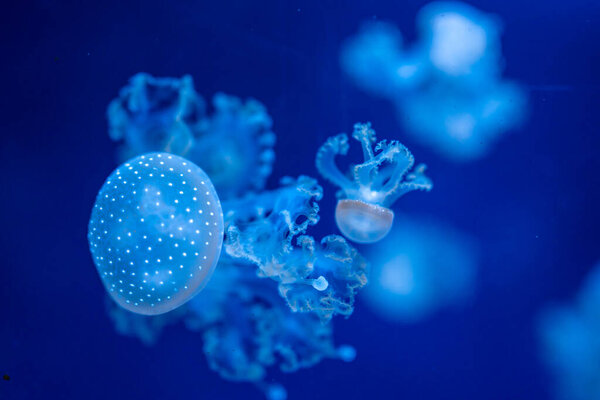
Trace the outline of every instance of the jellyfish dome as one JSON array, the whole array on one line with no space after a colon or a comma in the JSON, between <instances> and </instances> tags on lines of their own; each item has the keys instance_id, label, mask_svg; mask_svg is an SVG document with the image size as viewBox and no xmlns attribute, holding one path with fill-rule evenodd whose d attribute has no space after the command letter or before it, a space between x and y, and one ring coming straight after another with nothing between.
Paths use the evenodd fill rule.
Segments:
<instances>
[{"instance_id":1,"label":"jellyfish dome","mask_svg":"<svg viewBox=\"0 0 600 400\"><path fill-rule=\"evenodd\" d=\"M415 159L408 149L397 141L380 141L373 150L372 144L376 142L375 132L369 123L357 123L354 127L353 138L361 143L365 162L352 166L351 171L352 179L341 172L335 163L335 156L339 154L346 155L349 148L347 134L341 134L330 138L318 151L316 165L322 176L341 188L338 194L338 202L335 215L337 225L344 236L357 243L374 243L386 236L393 224L394 214L389 208L399 197L413 190L431 190L432 182L425 174L425 165L419 165L410 173Z\"/></svg>"},{"instance_id":2,"label":"jellyfish dome","mask_svg":"<svg viewBox=\"0 0 600 400\"><path fill-rule=\"evenodd\" d=\"M432 73L443 79L461 79L461 85L471 83L477 84L491 79L495 80L498 76L502 65L502 59L500 47L500 22L495 16L484 13L464 3L456 2L436 2L427 5L421 9L417 18L420 32L422 50L432 69Z\"/></svg>"},{"instance_id":3,"label":"jellyfish dome","mask_svg":"<svg viewBox=\"0 0 600 400\"><path fill-rule=\"evenodd\" d=\"M150 153L132 159L118 167L105 182L98 194L89 223L88 239L92 257L106 290L119 305L132 312L148 315L162 314L178 307L188 301L205 286L219 259L223 238L223 216L219 199L209 178L198 166L183 158L165 153Z\"/></svg>"}]
</instances>

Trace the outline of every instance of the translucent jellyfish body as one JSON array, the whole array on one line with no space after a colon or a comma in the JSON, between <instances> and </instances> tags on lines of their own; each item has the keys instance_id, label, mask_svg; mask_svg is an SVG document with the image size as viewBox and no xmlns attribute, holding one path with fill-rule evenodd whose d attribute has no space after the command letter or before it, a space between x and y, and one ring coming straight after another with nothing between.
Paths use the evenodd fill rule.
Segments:
<instances>
[{"instance_id":1,"label":"translucent jellyfish body","mask_svg":"<svg viewBox=\"0 0 600 400\"><path fill-rule=\"evenodd\" d=\"M187 75L181 78L156 78L146 74L136 74L120 92L119 97L112 101L108 107L109 131L113 140L122 142L122 154L127 158L151 151L162 151L185 157L199 166L208 174L222 199L262 189L267 178L270 174L274 157L273 147L275 142L275 134L271 131L272 121L265 108L260 102L252 99L243 101L236 97L218 93L213 97L213 111L207 115L204 99L194 90L192 78Z\"/></svg>"},{"instance_id":2,"label":"translucent jellyfish body","mask_svg":"<svg viewBox=\"0 0 600 400\"><path fill-rule=\"evenodd\" d=\"M208 281L219 259L223 238L223 216L219 199L209 178L198 166L183 158L166 153L150 153L130 160L119 167L111 174L99 192L90 218L88 238L92 256L106 290L119 305L130 311L149 315L165 313L180 306L200 291Z\"/></svg>"},{"instance_id":3,"label":"translucent jellyfish body","mask_svg":"<svg viewBox=\"0 0 600 400\"><path fill-rule=\"evenodd\" d=\"M417 23L421 38L417 46L429 62L430 73L438 75L436 78L454 80L459 79L463 85L468 84L479 84L483 82L496 79L502 67L502 63L500 39L501 23L497 17L482 12L467 4L458 2L435 2L427 5L421 9L417 17Z\"/></svg>"},{"instance_id":4,"label":"translucent jellyfish body","mask_svg":"<svg viewBox=\"0 0 600 400\"><path fill-rule=\"evenodd\" d=\"M362 298L374 313L391 322L411 322L424 318L439 309L459 304L469 297L473 292L478 256L477 246L471 238L453 228L426 218L415 219L399 216L399 220L386 239L366 249L371 265L370 284L366 289Z\"/></svg>"},{"instance_id":5,"label":"translucent jellyfish body","mask_svg":"<svg viewBox=\"0 0 600 400\"><path fill-rule=\"evenodd\" d=\"M327 358L351 362L357 354L349 345L335 346L331 318L336 315L348 316L352 313L356 293L367 284L367 264L363 257L340 236L330 235L318 242L305 234L307 229L318 222L318 201L322 195L322 189L314 179L303 176L296 179L284 178L280 188L223 202L227 229L225 249L209 285L184 306L168 314L148 317L129 313L116 306L112 308L111 315L119 331L124 334L138 337L149 345L165 326L177 320L183 320L187 328L202 335L204 352L209 366L223 378L234 381L252 383L265 393L268 400L282 400L287 397L283 386L272 382L268 375L271 368L278 368L284 372L291 372L310 367Z\"/></svg>"},{"instance_id":6,"label":"translucent jellyfish body","mask_svg":"<svg viewBox=\"0 0 600 400\"><path fill-rule=\"evenodd\" d=\"M581 290L572 305L555 305L545 310L539 320L538 330L541 344L540 348L542 358L554 378L555 398L563 400L583 400L600 398L600 343L600 263L597 263L585 281Z\"/></svg>"},{"instance_id":7,"label":"translucent jellyfish body","mask_svg":"<svg viewBox=\"0 0 600 400\"><path fill-rule=\"evenodd\" d=\"M123 143L121 150L123 160L148 152L161 151L183 156L188 152L193 142L194 132L205 115L205 101L195 92L192 78L188 74L180 79L174 78L156 78L146 73L138 73L131 78L128 85L121 89L119 96L109 104L107 113L110 138Z\"/></svg>"},{"instance_id":8,"label":"translucent jellyfish body","mask_svg":"<svg viewBox=\"0 0 600 400\"><path fill-rule=\"evenodd\" d=\"M484 13L466 4L455 2L436 2L425 6L419 13L417 20L419 39L411 46L403 46L402 35L393 25L383 22L369 23L355 36L346 41L341 52L341 65L357 85L372 94L386 98L394 104L407 131L417 139L455 161L467 161L484 156L503 133L519 125L523 118L526 105L525 95L519 86L503 79L501 75L504 64L500 44L501 23L495 16Z\"/></svg>"},{"instance_id":9,"label":"translucent jellyfish body","mask_svg":"<svg viewBox=\"0 0 600 400\"><path fill-rule=\"evenodd\" d=\"M509 82L502 81L474 89L468 88L458 88L442 84L430 87L401 100L401 117L406 127L417 136L420 141L435 149L449 159L457 161L467 161L479 158L487 154L503 133L523 120L526 99L519 87Z\"/></svg>"},{"instance_id":10,"label":"translucent jellyfish body","mask_svg":"<svg viewBox=\"0 0 600 400\"><path fill-rule=\"evenodd\" d=\"M349 148L347 134L342 134L329 138L317 153L316 166L323 177L340 187L335 217L338 228L350 240L360 243L374 243L386 236L393 224L394 214L389 208L399 197L413 190L431 190L432 182L425 175L425 165L419 165L411 172L415 159L406 147L396 141L382 141L373 146L376 141L375 132L369 124L356 123L354 127L353 138L360 142L363 150L364 162L353 166L350 172L351 178L341 172L335 163L335 157L339 154L346 155Z\"/></svg>"}]
</instances>

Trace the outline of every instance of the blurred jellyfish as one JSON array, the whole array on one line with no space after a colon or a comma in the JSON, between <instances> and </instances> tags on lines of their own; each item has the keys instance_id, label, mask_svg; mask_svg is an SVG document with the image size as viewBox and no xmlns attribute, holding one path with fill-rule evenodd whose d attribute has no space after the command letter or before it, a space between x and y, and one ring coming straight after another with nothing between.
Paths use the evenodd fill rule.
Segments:
<instances>
[{"instance_id":1,"label":"blurred jellyfish","mask_svg":"<svg viewBox=\"0 0 600 400\"><path fill-rule=\"evenodd\" d=\"M341 172L335 163L335 157L339 154L346 155L349 148L347 134L341 134L331 138L319 149L316 160L316 166L323 177L340 187L335 217L338 228L350 240L360 243L374 243L386 236L393 224L394 213L389 208L398 198L413 190L431 190L432 182L425 175L425 165L419 165L411 172L414 162L414 157L406 147L396 141L388 142L384 140L373 146L376 141L375 132L369 123L364 124L358 123L354 127L353 138L360 142L363 150L364 162L353 166L350 177Z\"/></svg>"},{"instance_id":2,"label":"blurred jellyfish","mask_svg":"<svg viewBox=\"0 0 600 400\"><path fill-rule=\"evenodd\" d=\"M356 294L367 282L367 262L341 236L331 235L318 242L306 234L307 229L318 222L318 201L322 196L322 189L313 178L302 176L298 178L284 178L280 188L224 202L226 232L225 249L209 285L185 305L168 314L149 317L135 315L119 309L113 309L111 315L120 333L138 337L150 345L163 328L176 320L183 321L188 328L202 335L204 352L210 367L227 380L253 383L264 392L269 400L282 400L288 397L284 387L276 383L267 383L269 369L277 367L286 373L310 367L327 358L339 359L350 363L357 354L349 345L334 346L332 319L334 315L349 316L352 312Z\"/></svg>"},{"instance_id":3,"label":"blurred jellyfish","mask_svg":"<svg viewBox=\"0 0 600 400\"><path fill-rule=\"evenodd\" d=\"M396 224L386 239L368 248L366 253L372 263L369 283L362 298L374 313L391 322L413 322L427 317L439 309L463 303L473 292L477 263L477 247L471 238L452 228L426 218L414 219L399 216Z\"/></svg>"},{"instance_id":4,"label":"blurred jellyfish","mask_svg":"<svg viewBox=\"0 0 600 400\"><path fill-rule=\"evenodd\" d=\"M164 151L187 158L205 170L223 199L262 189L271 172L274 155L275 134L271 131L272 120L261 103L252 99L242 102L239 98L218 93L213 98L214 113L207 115L204 99L194 90L192 78L187 75L181 78L155 78L146 74L136 74L130 81L129 85L121 90L118 98L112 101L108 108L109 132L112 139L123 143L121 151L126 159L150 151Z\"/></svg>"},{"instance_id":5,"label":"blurred jellyfish","mask_svg":"<svg viewBox=\"0 0 600 400\"><path fill-rule=\"evenodd\" d=\"M539 320L539 332L541 343L541 356L555 379L556 398L567 400L583 400L600 398L600 263L598 263L584 283L582 289L572 305L554 306L545 310Z\"/></svg>"},{"instance_id":6,"label":"blurred jellyfish","mask_svg":"<svg viewBox=\"0 0 600 400\"><path fill-rule=\"evenodd\" d=\"M88 240L92 256L106 290L119 305L132 312L151 315L165 313L185 303L205 286L219 259L223 238L223 216L219 199L209 178L200 168L187 160L167 153L150 153L130 160L116 169L105 182L98 194L89 223Z\"/></svg>"},{"instance_id":7,"label":"blurred jellyfish","mask_svg":"<svg viewBox=\"0 0 600 400\"><path fill-rule=\"evenodd\" d=\"M501 25L499 19L492 15L485 14L466 4L455 2L436 2L425 6L418 15L419 40L407 49L403 48L401 33L392 25L382 22L366 24L359 34L349 39L341 49L341 66L358 86L371 93L388 99L394 103L407 131L420 141L452 159L459 161L471 160L485 155L502 134L520 124L523 119L526 102L522 89L515 84L502 79L503 61L500 41Z\"/></svg>"},{"instance_id":8,"label":"blurred jellyfish","mask_svg":"<svg viewBox=\"0 0 600 400\"><path fill-rule=\"evenodd\" d=\"M122 161L147 152L162 151L184 156L189 150L193 141L194 131L205 116L205 102L195 91L192 78L187 74L180 79L172 78L156 78L144 73L138 73L131 78L128 85L121 89L119 96L109 104L107 114L109 125L109 134L112 140L122 142L121 157Z\"/></svg>"},{"instance_id":9,"label":"blurred jellyfish","mask_svg":"<svg viewBox=\"0 0 600 400\"><path fill-rule=\"evenodd\" d=\"M430 87L401 100L401 117L409 131L418 134L419 140L436 149L447 158L458 161L467 161L484 156L503 133L512 127L515 122L522 120L525 100L517 86L508 82L499 82L496 84L490 85L484 90L459 89L441 85Z\"/></svg>"},{"instance_id":10,"label":"blurred jellyfish","mask_svg":"<svg viewBox=\"0 0 600 400\"><path fill-rule=\"evenodd\" d=\"M416 51L403 49L403 41L401 33L395 26L387 23L370 21L363 26L358 35L351 38L344 44L340 58L342 67L358 86L374 95L389 98L396 98L401 92L414 88L421 83L424 78L425 67L421 65L423 61L420 52Z\"/></svg>"},{"instance_id":11,"label":"blurred jellyfish","mask_svg":"<svg viewBox=\"0 0 600 400\"><path fill-rule=\"evenodd\" d=\"M478 85L498 78L503 65L500 40L501 22L496 16L484 13L464 3L456 2L434 2L423 7L416 18L421 40L417 45L422 53L422 57L428 60L427 67L433 79L460 81L460 85Z\"/></svg>"}]
</instances>

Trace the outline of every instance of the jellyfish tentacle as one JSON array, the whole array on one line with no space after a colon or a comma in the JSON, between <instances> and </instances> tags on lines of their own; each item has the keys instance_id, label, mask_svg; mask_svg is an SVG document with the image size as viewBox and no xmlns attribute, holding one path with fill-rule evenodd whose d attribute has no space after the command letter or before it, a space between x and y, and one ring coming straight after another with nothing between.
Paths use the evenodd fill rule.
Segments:
<instances>
[{"instance_id":1,"label":"jellyfish tentacle","mask_svg":"<svg viewBox=\"0 0 600 400\"><path fill-rule=\"evenodd\" d=\"M386 194L386 204L391 204L408 192L417 190L426 191L432 190L433 184L430 178L425 175L426 165L422 164L419 164L414 171L406 176L406 181L397 185L397 186L391 188Z\"/></svg>"},{"instance_id":2,"label":"jellyfish tentacle","mask_svg":"<svg viewBox=\"0 0 600 400\"><path fill-rule=\"evenodd\" d=\"M349 147L347 134L340 134L336 136L331 137L318 149L316 160L316 165L317 169L323 177L344 190L353 188L353 182L341 172L335 162L335 157L338 155L346 155Z\"/></svg>"}]
</instances>

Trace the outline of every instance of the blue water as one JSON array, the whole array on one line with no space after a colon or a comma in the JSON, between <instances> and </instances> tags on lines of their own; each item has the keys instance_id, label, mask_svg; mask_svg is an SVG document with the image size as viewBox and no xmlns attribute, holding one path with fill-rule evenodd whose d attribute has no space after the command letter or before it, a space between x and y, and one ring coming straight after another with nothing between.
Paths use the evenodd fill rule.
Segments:
<instances>
[{"instance_id":1,"label":"blue water","mask_svg":"<svg viewBox=\"0 0 600 400\"><path fill-rule=\"evenodd\" d=\"M105 292L88 250L87 225L96 195L105 179L118 165L117 145L107 135L106 107L133 74L143 71L159 76L192 75L196 89L207 99L219 91L262 101L274 121L276 160L265 187L274 189L282 176L317 175L315 153L328 137L351 130L353 123L371 120L380 138L399 139L424 163L435 188L429 193L408 194L393 209L404 214L433 216L476 239L480 247L475 289L462 306L443 308L416 323L383 320L359 298L353 316L334 320L336 343L353 345L358 356L351 364L332 359L289 375L274 371L271 378L285 385L290 399L362 399L366 398L447 399L554 399L554 378L541 357L537 317L549 304L572 301L599 257L600 124L600 5L593 1L531 3L492 1L472 3L479 9L496 14L503 20L502 51L506 61L505 76L523 85L529 96L528 116L519 128L500 139L483 159L456 164L403 132L392 103L366 95L342 73L339 62L340 45L367 19L383 19L394 23L409 41L416 39L415 16L425 2L404 1L340 2L233 1L215 2L115 2L62 3L42 0L11 4L0 15L3 81L0 112L2 187L0 290L3 308L0 330L0 399L230 399L262 399L264 395L250 385L225 381L207 367L199 335L180 326L166 329L153 347L117 333L106 311ZM334 186L322 181L326 196L320 203L321 221L310 232L317 238L336 232Z\"/></svg>"}]
</instances>

